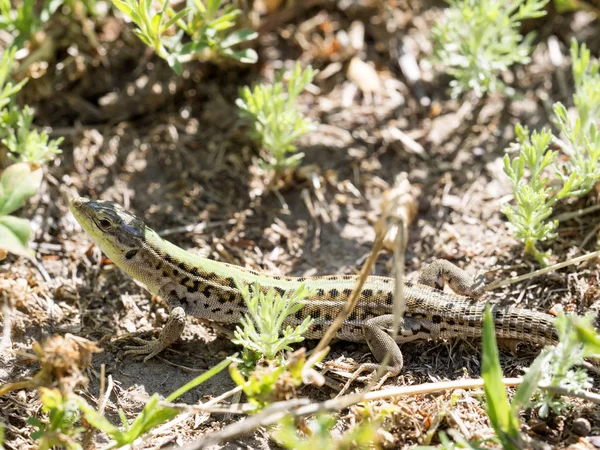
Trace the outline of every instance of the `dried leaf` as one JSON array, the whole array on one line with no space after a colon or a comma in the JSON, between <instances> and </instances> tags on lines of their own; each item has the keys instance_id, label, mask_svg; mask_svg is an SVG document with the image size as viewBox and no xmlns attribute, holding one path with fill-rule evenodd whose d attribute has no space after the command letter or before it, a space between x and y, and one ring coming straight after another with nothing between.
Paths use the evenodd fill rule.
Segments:
<instances>
[{"instance_id":1,"label":"dried leaf","mask_svg":"<svg viewBox=\"0 0 600 450\"><path fill-rule=\"evenodd\" d=\"M408 180L406 173L402 173L397 176L394 186L383 194L383 198L382 207L384 216L388 218L386 221L389 225L383 244L384 248L389 251L394 251L395 243L399 230L399 226L403 226L404 232L404 238L408 241L408 231L418 212L418 203L417 199L421 192L419 188L412 186Z\"/></svg>"},{"instance_id":2,"label":"dried leaf","mask_svg":"<svg viewBox=\"0 0 600 450\"><path fill-rule=\"evenodd\" d=\"M380 89L381 85L378 74L372 66L355 56L350 62L347 71L347 78L355 84L365 93L372 93L377 91Z\"/></svg>"}]
</instances>

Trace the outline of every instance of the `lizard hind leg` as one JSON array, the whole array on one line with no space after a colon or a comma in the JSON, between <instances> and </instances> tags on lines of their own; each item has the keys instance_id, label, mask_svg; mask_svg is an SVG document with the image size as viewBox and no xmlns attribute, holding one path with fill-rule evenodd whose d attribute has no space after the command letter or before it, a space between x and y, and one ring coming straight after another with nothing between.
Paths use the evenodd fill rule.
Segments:
<instances>
[{"instance_id":1,"label":"lizard hind leg","mask_svg":"<svg viewBox=\"0 0 600 450\"><path fill-rule=\"evenodd\" d=\"M426 266L421 273L418 283L442 290L447 282L454 292L461 295L473 298L479 298L485 291L485 281L483 275L479 276L475 279L465 271L457 266L446 260L438 259Z\"/></svg>"},{"instance_id":2,"label":"lizard hind leg","mask_svg":"<svg viewBox=\"0 0 600 450\"><path fill-rule=\"evenodd\" d=\"M379 368L389 351L389 357L385 373L373 389L379 389L384 382L390 377L398 375L402 369L404 363L402 353L397 343L392 337L389 332L393 326L394 318L391 314L370 318L364 323L363 333L365 340L378 363L365 363L352 366L354 371L341 390L338 392L337 397L341 396L362 373L368 371L372 372L369 378L371 378ZM399 324L401 329L406 318ZM333 367L337 367L334 363Z\"/></svg>"},{"instance_id":3,"label":"lizard hind leg","mask_svg":"<svg viewBox=\"0 0 600 450\"><path fill-rule=\"evenodd\" d=\"M389 353L388 360L386 366L386 372L374 388L378 390L387 378L398 375L402 370L404 363L404 359L398 343L403 343L421 339L436 338L439 332L427 320L410 317L403 317L400 323L397 335L394 339L390 334L394 324L394 317L391 313L382 316L374 317L365 322L363 330L364 337L373 355L379 364L371 363L360 364L338 395L339 396L349 388L362 372L369 371L376 372Z\"/></svg>"}]
</instances>

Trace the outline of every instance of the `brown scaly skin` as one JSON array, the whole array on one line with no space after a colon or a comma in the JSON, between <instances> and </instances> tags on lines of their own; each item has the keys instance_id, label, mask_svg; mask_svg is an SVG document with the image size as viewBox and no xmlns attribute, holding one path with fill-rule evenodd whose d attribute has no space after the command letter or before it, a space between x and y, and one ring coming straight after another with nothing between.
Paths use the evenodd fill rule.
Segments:
<instances>
[{"instance_id":1,"label":"brown scaly skin","mask_svg":"<svg viewBox=\"0 0 600 450\"><path fill-rule=\"evenodd\" d=\"M170 317L157 340L129 349L126 354L144 354L148 360L178 339L185 325L185 314L220 323L237 323L246 311L246 306L236 287L234 278L246 284L258 283L262 290L274 289L282 294L305 283L313 294L306 299L304 307L284 325L297 325L310 315L314 320L305 338L320 338L342 309L356 281L356 276L344 275L317 277L287 277L273 276L196 256L162 239L139 219L115 203L78 198L71 201L71 209L77 220L112 261L132 277L140 282L152 293L162 296L170 306ZM482 335L482 316L487 303L475 300L485 291L482 282L476 282L467 273L445 260L437 260L424 269L417 283L405 282L406 308L401 328L395 341L388 335L393 323L392 311L395 283L393 278L370 276L365 283L356 307L335 335L339 339L357 342L367 342L377 360L381 361L387 351L391 353L390 366L396 373L402 368L403 360L398 344L419 339L476 338ZM550 315L525 309L491 304L497 338L504 340L549 345L557 342L557 334ZM449 284L456 294L442 292L445 283Z\"/></svg>"}]
</instances>

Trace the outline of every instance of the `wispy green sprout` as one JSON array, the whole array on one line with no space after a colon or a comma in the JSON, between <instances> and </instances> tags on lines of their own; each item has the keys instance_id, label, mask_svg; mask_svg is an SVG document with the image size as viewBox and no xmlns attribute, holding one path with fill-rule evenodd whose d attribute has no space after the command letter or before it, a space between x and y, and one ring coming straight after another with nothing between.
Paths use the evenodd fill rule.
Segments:
<instances>
[{"instance_id":1,"label":"wispy green sprout","mask_svg":"<svg viewBox=\"0 0 600 450\"><path fill-rule=\"evenodd\" d=\"M13 67L16 50L15 46L13 48L5 50L0 61L0 112L2 112L4 108L12 104L14 95L21 90L21 89L29 80L25 79L15 84L10 79L10 73Z\"/></svg>"},{"instance_id":2,"label":"wispy green sprout","mask_svg":"<svg viewBox=\"0 0 600 450\"><path fill-rule=\"evenodd\" d=\"M600 117L600 78L598 61L590 62L590 52L584 44L580 47L574 39L571 45L571 50L575 90L574 101L576 114L569 114L565 106L558 102L553 107L557 124L566 140L566 142L552 135L550 131L544 130L530 134L527 128L520 125L515 126L517 141L510 146L511 152L518 152L518 156L511 161L507 154L504 160L504 171L512 183L515 200L514 205L504 204L503 209L515 231L515 236L525 243L524 253L534 257L543 265L547 264L549 254L539 251L537 244L555 237L556 222L548 220L557 201L567 197L586 195L600 178L600 132L598 128ZM549 150L549 145L556 142L567 156L566 161L557 159L558 152ZM548 174L553 173L556 179L550 180Z\"/></svg>"},{"instance_id":3,"label":"wispy green sprout","mask_svg":"<svg viewBox=\"0 0 600 450\"><path fill-rule=\"evenodd\" d=\"M451 83L451 96L456 97L464 92L473 91L478 98L489 92L501 91L504 87L499 77L500 73L516 63L525 64L529 62L530 46L533 34L523 38L519 32L520 26L523 20L541 17L545 14L544 8L549 0L447 0L449 4L442 19L433 29L434 57L436 61L445 65L447 71L454 79Z\"/></svg>"},{"instance_id":4,"label":"wispy green sprout","mask_svg":"<svg viewBox=\"0 0 600 450\"><path fill-rule=\"evenodd\" d=\"M27 106L19 108L14 101L14 97L29 80L25 79L18 83L13 83L10 79L10 72L13 66L16 48L14 48L5 51L0 62L0 142L8 149L10 158L15 162L28 162L38 164L45 164L61 153L59 146L63 139L51 140L46 132L40 132L32 128L34 113L32 109Z\"/></svg>"},{"instance_id":5,"label":"wispy green sprout","mask_svg":"<svg viewBox=\"0 0 600 450\"><path fill-rule=\"evenodd\" d=\"M87 403L85 399L72 392L61 393L60 389L49 389L41 386L40 390L43 411L47 416L47 420L41 420L35 417L29 418L29 423L38 429L32 434L32 438L37 439L40 450L47 450L58 447L73 450L82 450L81 434L84 429L75 425L83 415L88 426L106 433L113 440L104 449L128 447L134 446L137 441L153 429L179 414L179 410L169 406L160 405L161 396L154 394L146 402L142 411L130 422L122 409L117 410L121 421L120 426L112 424L103 414ZM223 370L231 363L231 359L226 359L200 375L167 397L166 401L171 402L181 395L199 385Z\"/></svg>"},{"instance_id":6,"label":"wispy green sprout","mask_svg":"<svg viewBox=\"0 0 600 450\"><path fill-rule=\"evenodd\" d=\"M557 153L548 149L552 139L552 135L550 131L533 132L531 137L528 129L518 124L515 128L517 142L512 144L511 149L519 152L517 157L511 160L508 154L504 156L504 171L510 180L513 188L515 204L504 204L501 211L507 216L517 238L521 239L525 244L525 254L532 255L542 264L546 264L548 255L538 250L536 246L537 242L546 240L554 237L557 223L546 221L552 212L552 207L559 197L554 195L553 190L548 185L548 177L545 171L555 164ZM564 187L561 191L562 196L568 195L570 187L574 181L569 179L572 183Z\"/></svg>"},{"instance_id":7,"label":"wispy green sprout","mask_svg":"<svg viewBox=\"0 0 600 450\"><path fill-rule=\"evenodd\" d=\"M133 21L137 27L134 32L147 45L154 49L158 56L164 59L177 74L182 72L182 63L194 59L205 61L217 61L220 56L246 63L255 63L259 57L253 49L235 49L238 45L255 39L257 35L256 31L245 29L233 30L241 11L230 4L222 7L223 0L187 0L185 8L175 12L169 5L169 0L161 0L162 7L157 10L153 8L151 0L113 0L115 6ZM186 35L189 42L183 42Z\"/></svg>"},{"instance_id":8,"label":"wispy green sprout","mask_svg":"<svg viewBox=\"0 0 600 450\"><path fill-rule=\"evenodd\" d=\"M45 423L35 417L29 418L28 423L38 429L32 433L31 437L38 441L38 446L39 450L49 450L53 448L60 447L70 450L81 450L82 448L77 439L83 431L83 428L74 426L80 417L80 412L78 406L77 396L68 394L62 394L59 389L50 389L42 387L40 388L42 407L42 411L48 415L48 421Z\"/></svg>"},{"instance_id":9,"label":"wispy green sprout","mask_svg":"<svg viewBox=\"0 0 600 450\"><path fill-rule=\"evenodd\" d=\"M63 140L63 137L57 139L51 140L46 131L39 131L31 127L34 116L34 112L27 106L20 110L15 108L6 112L5 118L7 118L3 132L5 136L0 142L5 145L9 152L10 158L16 162L27 162L39 164L44 164L54 159L58 154L62 153L59 147ZM0 117L0 122L4 118Z\"/></svg>"},{"instance_id":10,"label":"wispy green sprout","mask_svg":"<svg viewBox=\"0 0 600 450\"><path fill-rule=\"evenodd\" d=\"M42 14L46 19L63 2L57 2L45 1L41 2L41 15L36 7L36 0L23 0L15 4L9 0L0 0L0 30L5 30L13 36L12 46L15 48L22 48L35 32L40 29L43 21Z\"/></svg>"},{"instance_id":11,"label":"wispy green sprout","mask_svg":"<svg viewBox=\"0 0 600 450\"><path fill-rule=\"evenodd\" d=\"M302 114L296 102L297 98L318 73L309 66L302 71L299 61L288 77L287 83L283 81L285 76L285 71L278 72L274 84L259 84L253 88L245 87L241 90L240 95L236 102L241 112L241 116L249 121L251 128L251 135L261 146L264 151L264 166L276 172L297 166L303 158L304 153L294 153L297 149L292 143L301 136L315 128L314 124Z\"/></svg>"},{"instance_id":12,"label":"wispy green sprout","mask_svg":"<svg viewBox=\"0 0 600 450\"><path fill-rule=\"evenodd\" d=\"M266 293L256 284L251 288L236 281L239 290L248 308L248 312L241 320L241 327L237 325L232 342L260 355L270 361L281 358L283 352L291 350L290 345L304 340L303 334L307 331L313 318L307 317L295 327L288 325L284 328L284 323L286 319L302 309L304 305L304 299L310 295L309 289L303 284L294 292L281 295L273 289L269 289Z\"/></svg>"},{"instance_id":13,"label":"wispy green sprout","mask_svg":"<svg viewBox=\"0 0 600 450\"><path fill-rule=\"evenodd\" d=\"M107 448L118 448L133 445L136 440L154 428L177 415L179 411L173 408L159 406L160 396L154 393L147 401L142 410L130 424L123 410L119 409L119 415L121 422L121 427L115 426L105 417L93 408L81 397L76 397L79 408L83 413L87 422L93 427L104 432L114 440Z\"/></svg>"},{"instance_id":14,"label":"wispy green sprout","mask_svg":"<svg viewBox=\"0 0 600 450\"><path fill-rule=\"evenodd\" d=\"M592 387L592 380L581 366L586 358L590 357L597 358L600 354L600 337L594 327L595 314L591 314L581 317L559 311L555 323L558 332L559 342L556 346L552 347L543 358L543 363L539 369L539 384L543 386L550 386L562 388L575 393L581 393ZM538 390L529 406L539 408L539 416L546 417L551 410L556 414L561 413L569 404L566 398L545 390ZM534 363L527 373L534 370Z\"/></svg>"}]
</instances>

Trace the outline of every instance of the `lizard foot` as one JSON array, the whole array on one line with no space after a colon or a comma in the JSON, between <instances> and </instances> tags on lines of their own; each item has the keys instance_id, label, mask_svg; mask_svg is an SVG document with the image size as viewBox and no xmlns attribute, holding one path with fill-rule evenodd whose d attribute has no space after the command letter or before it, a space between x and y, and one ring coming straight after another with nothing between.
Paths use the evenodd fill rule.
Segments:
<instances>
[{"instance_id":1,"label":"lizard foot","mask_svg":"<svg viewBox=\"0 0 600 450\"><path fill-rule=\"evenodd\" d=\"M159 353L166 347L160 340L147 341L137 337L133 340L142 346L124 346L125 350L124 355L148 355L144 357L144 362L146 362L155 356Z\"/></svg>"},{"instance_id":2,"label":"lizard foot","mask_svg":"<svg viewBox=\"0 0 600 450\"><path fill-rule=\"evenodd\" d=\"M364 363L359 365L347 382L337 395L336 397L339 397L345 393L353 382L358 379L361 374L366 371L372 372L366 377L365 382L370 383L375 376L380 365L375 363ZM398 375L401 371L392 367L388 366L387 371L382 376L380 380L373 386L372 390L379 390L388 378Z\"/></svg>"},{"instance_id":3,"label":"lizard foot","mask_svg":"<svg viewBox=\"0 0 600 450\"><path fill-rule=\"evenodd\" d=\"M342 363L335 361L333 361L326 364L327 369L333 368L342 369L346 371L353 371L348 380L335 397L339 397L345 393L353 383L357 380L368 383L372 380L380 366L378 363L364 363L360 364L356 363ZM386 372L372 389L376 390L380 389L387 379L397 375L400 373L399 369L388 366L387 372ZM365 372L371 372L365 377L359 378Z\"/></svg>"},{"instance_id":4,"label":"lizard foot","mask_svg":"<svg viewBox=\"0 0 600 450\"><path fill-rule=\"evenodd\" d=\"M134 336L134 341L142 345L138 347L134 346L125 346L125 355L147 355L144 359L145 363L166 348L172 343L180 337L185 325L185 313L182 307L176 307L171 310L166 326L161 331L157 340L147 341Z\"/></svg>"}]
</instances>

